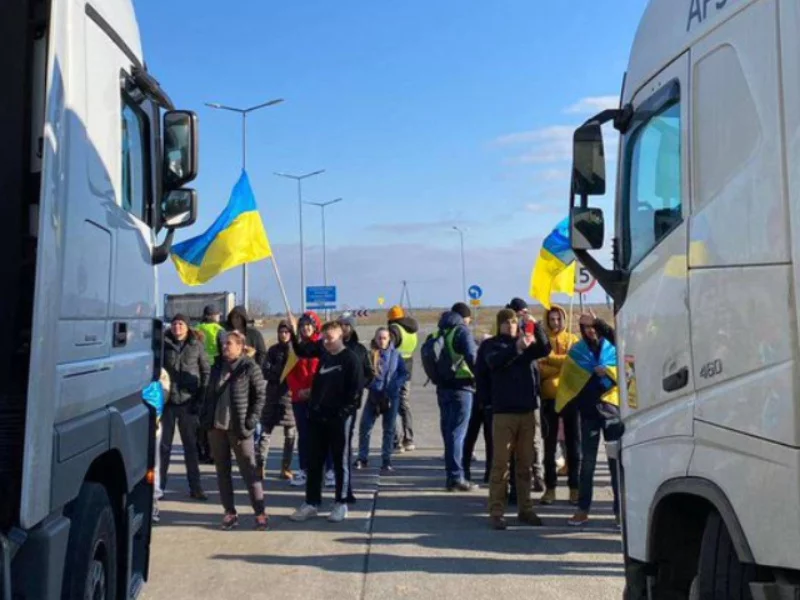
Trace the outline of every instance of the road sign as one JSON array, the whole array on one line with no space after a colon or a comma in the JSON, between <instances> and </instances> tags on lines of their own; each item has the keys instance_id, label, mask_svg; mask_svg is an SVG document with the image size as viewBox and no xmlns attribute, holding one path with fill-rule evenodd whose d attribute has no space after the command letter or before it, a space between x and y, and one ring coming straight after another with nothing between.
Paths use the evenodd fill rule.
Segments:
<instances>
[{"instance_id":1,"label":"road sign","mask_svg":"<svg viewBox=\"0 0 800 600\"><path fill-rule=\"evenodd\" d=\"M587 293L593 289L597 283L597 281L591 274L586 267L579 265L577 280L575 287L575 291L580 294L584 294Z\"/></svg>"},{"instance_id":2,"label":"road sign","mask_svg":"<svg viewBox=\"0 0 800 600\"><path fill-rule=\"evenodd\" d=\"M385 298L382 296L378 298L378 305L382 307L385 303Z\"/></svg>"},{"instance_id":3,"label":"road sign","mask_svg":"<svg viewBox=\"0 0 800 600\"><path fill-rule=\"evenodd\" d=\"M306 304L309 309L318 310L328 310L335 309L336 305L336 286L308 286L306 289Z\"/></svg>"},{"instance_id":4,"label":"road sign","mask_svg":"<svg viewBox=\"0 0 800 600\"><path fill-rule=\"evenodd\" d=\"M482 288L477 285L473 285L469 287L468 292L469 297L474 300L477 300L481 298L483 294Z\"/></svg>"},{"instance_id":5,"label":"road sign","mask_svg":"<svg viewBox=\"0 0 800 600\"><path fill-rule=\"evenodd\" d=\"M470 304L474 307L480 307L481 305L481 300L478 298L471 298L470 300Z\"/></svg>"}]
</instances>

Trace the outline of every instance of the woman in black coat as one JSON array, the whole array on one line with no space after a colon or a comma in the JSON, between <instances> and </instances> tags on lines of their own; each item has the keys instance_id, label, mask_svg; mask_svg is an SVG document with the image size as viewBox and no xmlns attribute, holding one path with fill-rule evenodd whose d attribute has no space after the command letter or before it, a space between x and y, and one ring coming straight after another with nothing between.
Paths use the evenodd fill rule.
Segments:
<instances>
[{"instance_id":1,"label":"woman in black coat","mask_svg":"<svg viewBox=\"0 0 800 600\"><path fill-rule=\"evenodd\" d=\"M213 367L201 416L202 423L209 431L209 441L215 464L221 500L225 513L221 528L228 530L238 525L238 517L235 506L232 477L231 450L235 453L240 472L246 484L252 507L256 516L256 529L268 529L268 519L264 510L262 482L257 473L254 434L264 407L266 388L261 368L245 352L246 339L240 332L233 331L226 333L221 353Z\"/></svg>"},{"instance_id":2,"label":"woman in black coat","mask_svg":"<svg viewBox=\"0 0 800 600\"><path fill-rule=\"evenodd\" d=\"M291 481L293 477L291 466L296 438L294 414L291 403L291 395L286 382L283 373L289 357L291 345L291 331L289 323L285 321L281 321L278 326L278 342L269 348L264 366L264 370L267 383L266 403L262 417L262 435L256 446L257 454L257 464L262 480L264 467L267 460L272 431L281 425L284 429L284 445L280 478Z\"/></svg>"}]
</instances>

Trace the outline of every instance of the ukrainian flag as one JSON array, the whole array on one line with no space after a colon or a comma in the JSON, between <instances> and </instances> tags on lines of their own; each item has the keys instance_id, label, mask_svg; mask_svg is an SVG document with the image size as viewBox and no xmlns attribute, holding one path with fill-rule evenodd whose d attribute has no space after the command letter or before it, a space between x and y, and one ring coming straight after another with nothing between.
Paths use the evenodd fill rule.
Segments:
<instances>
[{"instance_id":1,"label":"ukrainian flag","mask_svg":"<svg viewBox=\"0 0 800 600\"><path fill-rule=\"evenodd\" d=\"M548 310L551 306L551 294L556 293L562 293L572 296L574 292L575 280L575 256L571 248L569 237L569 217L558 224L554 230L545 239L531 276L530 289L530 296L536 299Z\"/></svg>"},{"instance_id":2,"label":"ukrainian flag","mask_svg":"<svg viewBox=\"0 0 800 600\"><path fill-rule=\"evenodd\" d=\"M191 286L201 285L223 272L237 266L261 260L273 256L270 244L259 213L247 173L243 170L240 178L234 187L229 201L225 209L207 231L199 236L174 245L172 252L172 258L180 277L185 284Z\"/></svg>"},{"instance_id":3,"label":"ukrainian flag","mask_svg":"<svg viewBox=\"0 0 800 600\"><path fill-rule=\"evenodd\" d=\"M569 352L562 367L556 399L556 411L560 413L568 403L575 399L590 381L597 366L604 366L609 374L601 379L606 391L599 400L619 407L619 396L617 384L618 371L617 366L617 354L615 346L606 339L602 339L599 359L595 356L584 339L575 344Z\"/></svg>"}]
</instances>

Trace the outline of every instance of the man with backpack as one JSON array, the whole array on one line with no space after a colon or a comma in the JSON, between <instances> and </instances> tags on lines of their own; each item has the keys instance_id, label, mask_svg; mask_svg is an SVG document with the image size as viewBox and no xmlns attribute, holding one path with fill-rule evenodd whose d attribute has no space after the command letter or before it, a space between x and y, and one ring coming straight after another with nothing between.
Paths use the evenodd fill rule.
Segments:
<instances>
[{"instance_id":1,"label":"man with backpack","mask_svg":"<svg viewBox=\"0 0 800 600\"><path fill-rule=\"evenodd\" d=\"M463 467L463 447L471 411L475 386L474 372L477 352L477 346L468 326L471 321L471 309L463 303L456 303L449 311L443 314L439 322L437 332L429 336L422 348L422 362L427 376L437 389L437 397L440 410L440 426L445 448L446 478L446 489L451 492L468 492L476 490L478 486L466 480Z\"/></svg>"}]
</instances>

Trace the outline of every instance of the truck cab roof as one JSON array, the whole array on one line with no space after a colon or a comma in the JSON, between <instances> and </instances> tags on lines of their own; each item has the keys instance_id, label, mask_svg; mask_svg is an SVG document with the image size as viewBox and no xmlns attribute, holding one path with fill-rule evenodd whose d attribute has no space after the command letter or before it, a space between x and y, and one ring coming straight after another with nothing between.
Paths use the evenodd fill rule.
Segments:
<instances>
[{"instance_id":1,"label":"truck cab roof","mask_svg":"<svg viewBox=\"0 0 800 600\"><path fill-rule=\"evenodd\" d=\"M641 20L633 43L623 98L623 103L629 102L639 89L667 65L683 53L696 42L722 23L754 2L755 0L650 0Z\"/></svg>"},{"instance_id":2,"label":"truck cab roof","mask_svg":"<svg viewBox=\"0 0 800 600\"><path fill-rule=\"evenodd\" d=\"M122 41L139 64L143 65L143 55L140 34L132 0L89 0L86 4L86 12L93 20L98 21L97 17L105 24L98 22L101 27L107 29L106 33L111 37Z\"/></svg>"}]
</instances>

